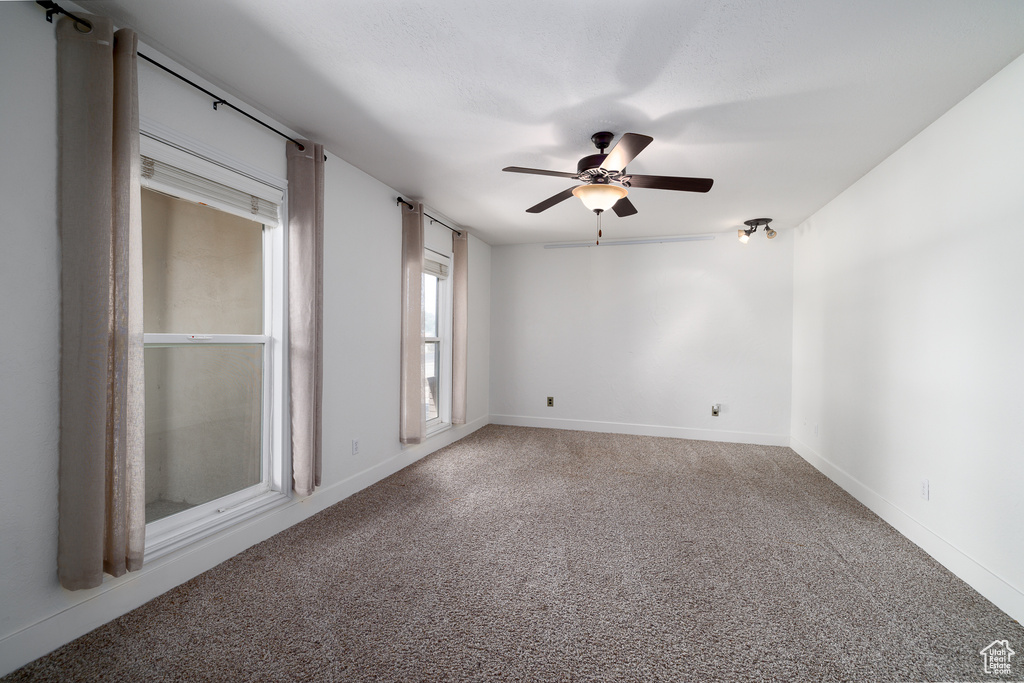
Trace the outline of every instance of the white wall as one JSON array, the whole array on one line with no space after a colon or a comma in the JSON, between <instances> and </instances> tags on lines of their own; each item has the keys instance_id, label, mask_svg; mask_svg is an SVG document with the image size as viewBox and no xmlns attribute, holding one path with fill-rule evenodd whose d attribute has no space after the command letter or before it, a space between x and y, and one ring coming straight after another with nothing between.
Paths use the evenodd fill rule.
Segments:
<instances>
[{"instance_id":1,"label":"white wall","mask_svg":"<svg viewBox=\"0 0 1024 683\"><path fill-rule=\"evenodd\" d=\"M0 342L0 539L0 639L58 610L58 603L47 599L39 612L33 602L42 595L56 592L57 511L56 506L58 418L59 319L59 249L56 223L55 70L53 27L40 19L33 3L0 3L0 134L0 233L4 242L0 252L0 316L3 332ZM15 651L0 657L0 672L6 672L19 660Z\"/></svg>"},{"instance_id":2,"label":"white wall","mask_svg":"<svg viewBox=\"0 0 1024 683\"><path fill-rule=\"evenodd\" d=\"M440 434L421 446L403 449L398 441L400 213L395 203L396 192L332 155L326 165L324 427L324 486L314 495L161 559L96 589L72 592L60 588L56 576L57 431L59 348L59 247L55 207L56 169L55 70L53 28L35 4L0 2L0 197L3 247L0 251L0 313L4 333L0 341L0 523L0 674L5 673L84 633L485 424L488 413L490 247L473 237L470 242L469 424ZM139 64L141 116L180 132L271 175L285 176L283 140L225 108L215 113L206 97L145 64ZM351 456L351 439L360 438L360 455Z\"/></svg>"},{"instance_id":3,"label":"white wall","mask_svg":"<svg viewBox=\"0 0 1024 683\"><path fill-rule=\"evenodd\" d=\"M1020 426L1024 380L1024 228L1024 56L1015 61L798 228L795 234L792 447L1019 621L1024 619L1024 431ZM930 480L930 501L921 497L921 479Z\"/></svg>"},{"instance_id":4,"label":"white wall","mask_svg":"<svg viewBox=\"0 0 1024 683\"><path fill-rule=\"evenodd\" d=\"M491 406L492 422L768 444L788 444L791 369L792 239L785 230L769 242L760 231L746 246L737 241L735 231L708 241L551 249L536 245L495 247L492 251ZM722 404L721 416L711 417L711 404ZM555 407L546 407L547 396L554 396Z\"/></svg>"}]
</instances>

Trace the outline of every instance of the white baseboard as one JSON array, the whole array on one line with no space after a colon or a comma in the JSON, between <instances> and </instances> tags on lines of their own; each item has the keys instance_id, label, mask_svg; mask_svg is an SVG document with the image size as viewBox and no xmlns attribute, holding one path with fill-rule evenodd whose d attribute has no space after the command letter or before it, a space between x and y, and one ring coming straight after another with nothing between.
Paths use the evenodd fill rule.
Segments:
<instances>
[{"instance_id":1,"label":"white baseboard","mask_svg":"<svg viewBox=\"0 0 1024 683\"><path fill-rule=\"evenodd\" d=\"M490 421L494 424L596 432L638 435L749 444L781 446L790 446L790 438L788 434L779 434L718 430L711 430L628 423L552 418L512 415L492 415Z\"/></svg>"},{"instance_id":2,"label":"white baseboard","mask_svg":"<svg viewBox=\"0 0 1024 683\"><path fill-rule=\"evenodd\" d=\"M0 638L0 676L5 675L143 604L251 547L329 507L488 424L487 416L463 425L454 427L429 438L425 443L404 448L372 466L332 485L319 489L311 496L293 500L185 548L162 557L141 569L118 578L107 577L102 585L93 589L65 593L74 602L63 609L31 625Z\"/></svg>"},{"instance_id":3,"label":"white baseboard","mask_svg":"<svg viewBox=\"0 0 1024 683\"><path fill-rule=\"evenodd\" d=\"M1024 593L985 567L976 560L887 500L860 481L832 463L805 443L793 437L789 446L800 456L907 538L916 544L937 561L1018 622L1024 623Z\"/></svg>"}]
</instances>

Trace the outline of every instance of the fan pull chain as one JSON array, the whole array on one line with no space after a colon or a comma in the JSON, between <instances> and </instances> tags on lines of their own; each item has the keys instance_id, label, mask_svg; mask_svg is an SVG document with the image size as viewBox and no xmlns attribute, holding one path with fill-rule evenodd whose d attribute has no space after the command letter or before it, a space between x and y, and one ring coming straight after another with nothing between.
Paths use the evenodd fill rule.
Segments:
<instances>
[{"instance_id":1,"label":"fan pull chain","mask_svg":"<svg viewBox=\"0 0 1024 683\"><path fill-rule=\"evenodd\" d=\"M603 212L599 211L594 211L597 215L597 228L598 226L596 245L599 245L600 241L599 241L602 236L601 223L601 217Z\"/></svg>"}]
</instances>

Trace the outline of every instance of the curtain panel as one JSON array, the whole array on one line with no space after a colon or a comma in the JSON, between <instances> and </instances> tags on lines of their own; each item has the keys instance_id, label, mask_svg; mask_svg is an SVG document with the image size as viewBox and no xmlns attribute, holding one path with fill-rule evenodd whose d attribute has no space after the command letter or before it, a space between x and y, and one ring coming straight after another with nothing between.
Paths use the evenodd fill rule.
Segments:
<instances>
[{"instance_id":1,"label":"curtain panel","mask_svg":"<svg viewBox=\"0 0 1024 683\"><path fill-rule=\"evenodd\" d=\"M144 449L145 445L140 166L138 120L136 34L125 28L114 33L110 19L90 16L93 29L81 33L71 19L61 18L57 25L59 179L58 204L61 251L61 336L58 525L58 577L65 589L76 590L100 586L104 572L116 576L142 567L145 541Z\"/></svg>"},{"instance_id":2,"label":"curtain panel","mask_svg":"<svg viewBox=\"0 0 1024 683\"><path fill-rule=\"evenodd\" d=\"M288 209L289 357L293 489L300 496L308 496L321 484L322 468L323 320L324 153L322 145L302 140L303 151L293 142L287 142Z\"/></svg>"},{"instance_id":3,"label":"curtain panel","mask_svg":"<svg viewBox=\"0 0 1024 683\"><path fill-rule=\"evenodd\" d=\"M467 396L468 292L468 233L464 230L460 233L453 233L453 265L452 272L453 284L452 373L452 409L451 421L454 426L466 423Z\"/></svg>"},{"instance_id":4,"label":"curtain panel","mask_svg":"<svg viewBox=\"0 0 1024 683\"><path fill-rule=\"evenodd\" d=\"M424 387L425 379L423 357L423 325L422 280L424 261L424 237L422 204L418 203L411 209L402 204L402 271L400 397L400 442L407 445L421 443L425 435Z\"/></svg>"}]
</instances>

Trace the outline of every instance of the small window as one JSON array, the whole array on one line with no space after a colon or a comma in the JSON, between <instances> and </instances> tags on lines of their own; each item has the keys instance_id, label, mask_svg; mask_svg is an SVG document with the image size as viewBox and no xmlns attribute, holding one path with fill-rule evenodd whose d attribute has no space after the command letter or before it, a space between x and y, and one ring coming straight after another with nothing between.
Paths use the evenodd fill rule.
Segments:
<instances>
[{"instance_id":1,"label":"small window","mask_svg":"<svg viewBox=\"0 0 1024 683\"><path fill-rule=\"evenodd\" d=\"M144 156L142 200L144 344L146 395L146 463L147 561L287 499L289 471L281 436L283 344L282 245L279 210L270 187L261 198L222 182L230 177L222 166L208 166L216 181L202 175L203 159L188 159L189 170ZM242 181L254 187L251 177Z\"/></svg>"},{"instance_id":2,"label":"small window","mask_svg":"<svg viewBox=\"0 0 1024 683\"><path fill-rule=\"evenodd\" d=\"M426 249L425 254L422 293L423 298L424 346L423 350L425 375L424 398L424 408L428 435L451 425L451 289L449 276L450 257Z\"/></svg>"},{"instance_id":3,"label":"small window","mask_svg":"<svg viewBox=\"0 0 1024 683\"><path fill-rule=\"evenodd\" d=\"M263 225L210 207L143 189L144 298L146 403L146 518L148 523L252 487L264 488L263 428L267 422L264 371L268 365L269 337L264 330Z\"/></svg>"}]
</instances>

